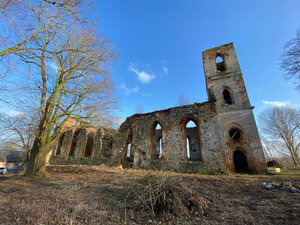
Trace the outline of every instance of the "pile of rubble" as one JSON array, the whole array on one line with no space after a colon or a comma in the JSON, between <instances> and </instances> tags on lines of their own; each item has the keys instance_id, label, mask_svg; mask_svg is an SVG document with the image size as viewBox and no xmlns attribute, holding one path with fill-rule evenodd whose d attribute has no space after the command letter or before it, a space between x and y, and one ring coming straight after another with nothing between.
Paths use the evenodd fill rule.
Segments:
<instances>
[{"instance_id":1,"label":"pile of rubble","mask_svg":"<svg viewBox=\"0 0 300 225\"><path fill-rule=\"evenodd\" d=\"M264 183L261 184L263 188L268 190L275 189L284 191L288 191L292 193L300 193L300 186L292 183L288 181L284 182L278 183L271 182L273 183L262 182Z\"/></svg>"}]
</instances>

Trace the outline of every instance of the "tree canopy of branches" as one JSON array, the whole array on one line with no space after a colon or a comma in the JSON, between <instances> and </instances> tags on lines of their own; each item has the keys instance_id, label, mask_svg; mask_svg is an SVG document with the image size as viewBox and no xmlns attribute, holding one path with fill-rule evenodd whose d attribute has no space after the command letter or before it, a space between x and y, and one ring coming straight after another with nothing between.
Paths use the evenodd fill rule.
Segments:
<instances>
[{"instance_id":1,"label":"tree canopy of branches","mask_svg":"<svg viewBox=\"0 0 300 225\"><path fill-rule=\"evenodd\" d=\"M29 159L30 152L36 133L36 126L38 118L23 114L17 115L8 115L4 113L0 113L0 122L1 128L0 136L2 140L2 147L9 146L15 146L16 150L23 150L26 154L26 159Z\"/></svg>"},{"instance_id":2,"label":"tree canopy of branches","mask_svg":"<svg viewBox=\"0 0 300 225\"><path fill-rule=\"evenodd\" d=\"M299 110L287 107L276 107L272 108L268 108L259 116L262 127L262 130L268 139L273 141L273 143L276 142L280 148L280 153L286 156L289 156L293 161L295 166L300 167L300 114Z\"/></svg>"},{"instance_id":3,"label":"tree canopy of branches","mask_svg":"<svg viewBox=\"0 0 300 225\"><path fill-rule=\"evenodd\" d=\"M281 67L286 73L285 78L288 79L294 79L297 86L297 88L300 92L300 30L297 30L296 37L287 42L284 48L284 52L281 57L282 59L281 63Z\"/></svg>"},{"instance_id":4,"label":"tree canopy of branches","mask_svg":"<svg viewBox=\"0 0 300 225\"><path fill-rule=\"evenodd\" d=\"M115 61L116 55L110 42L99 34L91 23L87 23L82 17L83 11L87 6L86 2L81 0L63 0L59 1L37 0L30 1L22 0L12 0L8 1L0 1L0 8L2 15L10 21L9 32L3 32L7 36L12 35L12 43L1 42L0 58L10 57L23 63L22 66L26 65L30 67L30 72L22 76L18 76L19 96L27 106L38 109L39 118L36 135L30 153L30 158L24 175L29 175L45 172L45 165L46 157L65 123L69 117L88 122L95 121L102 115L107 113L116 107L116 103L110 73L110 66Z\"/></svg>"}]
</instances>

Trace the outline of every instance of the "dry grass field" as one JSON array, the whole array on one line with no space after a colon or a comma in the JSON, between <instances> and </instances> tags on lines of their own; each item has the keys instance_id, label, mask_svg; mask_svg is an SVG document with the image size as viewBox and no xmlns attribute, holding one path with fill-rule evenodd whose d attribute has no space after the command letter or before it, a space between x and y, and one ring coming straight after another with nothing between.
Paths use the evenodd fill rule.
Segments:
<instances>
[{"instance_id":1,"label":"dry grass field","mask_svg":"<svg viewBox=\"0 0 300 225\"><path fill-rule=\"evenodd\" d=\"M49 166L47 178L25 178L20 175L5 175L0 177L0 224L145 224L288 224L300 224L300 193L293 193L281 190L266 190L261 186L261 182L277 182L290 181L296 186L300 186L300 174L264 175L248 175L244 174L224 175L215 175L183 174L168 172L138 170L93 166ZM153 205L152 201L157 193L163 193L159 204ZM140 203L134 207L125 207L125 199L129 200L131 196L131 203ZM148 211L142 204L150 199L151 204ZM149 182L143 187L141 180ZM156 192L163 189L164 187L164 192Z\"/></svg>"}]
</instances>

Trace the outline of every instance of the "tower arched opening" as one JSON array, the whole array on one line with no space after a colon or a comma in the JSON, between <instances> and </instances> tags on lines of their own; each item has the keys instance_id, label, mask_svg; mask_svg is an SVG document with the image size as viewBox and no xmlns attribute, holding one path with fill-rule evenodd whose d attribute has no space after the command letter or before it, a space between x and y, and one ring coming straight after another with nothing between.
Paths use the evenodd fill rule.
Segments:
<instances>
[{"instance_id":1,"label":"tower arched opening","mask_svg":"<svg viewBox=\"0 0 300 225\"><path fill-rule=\"evenodd\" d=\"M232 98L230 93L229 90L225 89L223 92L224 105L229 105L233 104Z\"/></svg>"},{"instance_id":2,"label":"tower arched opening","mask_svg":"<svg viewBox=\"0 0 300 225\"><path fill-rule=\"evenodd\" d=\"M223 55L219 54L218 53L215 59L216 66L217 70L217 72L221 72L225 71L226 68L225 67L224 59Z\"/></svg>"}]
</instances>

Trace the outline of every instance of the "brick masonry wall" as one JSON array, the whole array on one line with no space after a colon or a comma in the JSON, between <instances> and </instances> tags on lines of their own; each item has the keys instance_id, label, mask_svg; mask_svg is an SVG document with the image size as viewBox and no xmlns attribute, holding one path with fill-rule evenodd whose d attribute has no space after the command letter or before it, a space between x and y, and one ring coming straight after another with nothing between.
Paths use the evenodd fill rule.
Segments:
<instances>
[{"instance_id":1,"label":"brick masonry wall","mask_svg":"<svg viewBox=\"0 0 300 225\"><path fill-rule=\"evenodd\" d=\"M115 146L119 149L120 154L126 162L126 154L121 151L127 151L126 142L128 131L131 127L132 131L132 145L135 149L133 165L138 167L142 166L147 167L153 164L174 169L184 166L190 163L197 164L202 168L207 167L216 170L226 170L225 165L221 163L225 160L224 144L220 127L218 121L218 116L215 111L215 107L213 102L206 102L201 104L197 103L190 105L180 107L176 107L151 113L143 114L136 114L126 120L119 130L119 144ZM198 161L192 161L187 158L186 149L186 138L185 125L192 119L198 127L199 148L203 159ZM158 122L162 129L162 159L155 159L152 154L156 145L152 145L155 140L152 134Z\"/></svg>"},{"instance_id":2,"label":"brick masonry wall","mask_svg":"<svg viewBox=\"0 0 300 225\"><path fill-rule=\"evenodd\" d=\"M113 149L112 145L114 141L113 138L117 131L112 129L108 129L100 127L73 127L66 131L60 135L64 138L58 138L57 143L53 147L52 155L50 161L51 164L84 164L97 165L105 163L106 164L114 164L117 162L111 159L111 155L113 155ZM84 154L89 148L92 150L91 154ZM73 152L73 154L69 153Z\"/></svg>"}]
</instances>

